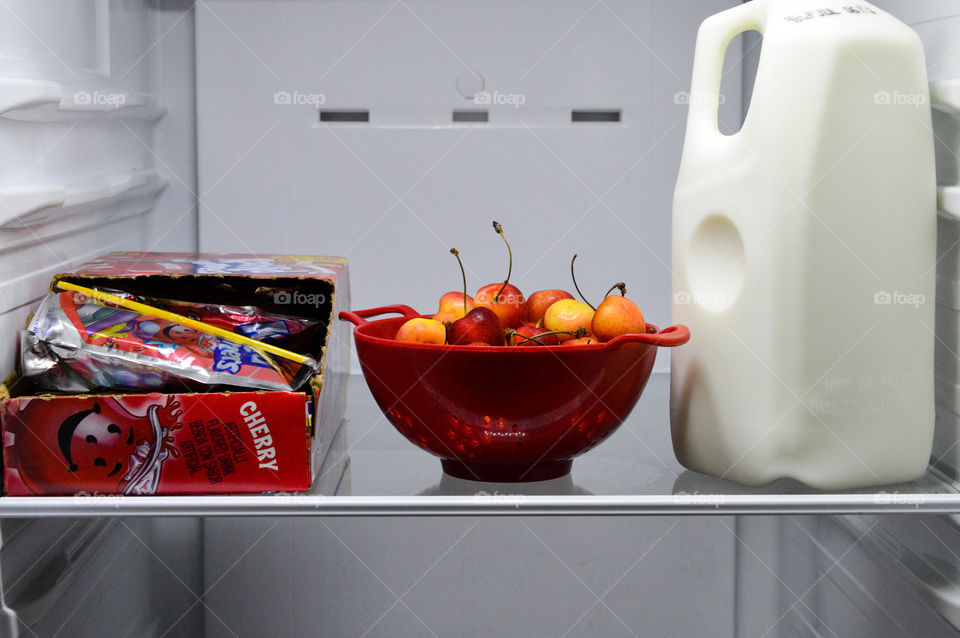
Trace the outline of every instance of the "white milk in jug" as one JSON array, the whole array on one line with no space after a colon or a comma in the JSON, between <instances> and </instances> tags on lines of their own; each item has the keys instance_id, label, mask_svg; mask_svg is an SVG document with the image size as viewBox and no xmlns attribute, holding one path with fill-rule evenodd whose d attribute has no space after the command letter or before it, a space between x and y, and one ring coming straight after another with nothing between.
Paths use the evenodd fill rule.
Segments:
<instances>
[{"instance_id":1,"label":"white milk in jug","mask_svg":"<svg viewBox=\"0 0 960 638\"><path fill-rule=\"evenodd\" d=\"M686 136L673 209L673 320L691 328L690 343L672 351L671 416L674 447L679 460L688 468L754 486L789 476L823 490L912 481L925 471L930 456L934 421L933 369L936 236L936 195L933 140L924 57L920 39L909 27L869 3L826 0L755 0L706 19L698 33ZM764 35L752 100L742 130L729 136L718 131L717 110L724 53L733 36L753 28Z\"/></svg>"}]
</instances>

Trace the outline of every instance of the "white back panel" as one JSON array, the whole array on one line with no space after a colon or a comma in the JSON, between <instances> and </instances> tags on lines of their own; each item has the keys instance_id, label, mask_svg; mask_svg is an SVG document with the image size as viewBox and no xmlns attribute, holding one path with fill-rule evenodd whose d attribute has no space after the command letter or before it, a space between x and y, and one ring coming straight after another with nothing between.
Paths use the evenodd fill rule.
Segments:
<instances>
[{"instance_id":1,"label":"white back panel","mask_svg":"<svg viewBox=\"0 0 960 638\"><path fill-rule=\"evenodd\" d=\"M346 255L350 260L356 308L402 302L430 312L443 292L459 288L459 272L447 249L457 246L465 260L470 291L506 276L506 250L489 225L501 221L514 250L514 280L527 294L541 288L570 288L569 259L577 252L580 287L595 301L615 281L624 280L651 323L669 322L671 200L687 110L680 92L687 91L696 29L704 17L736 3L731 0L608 2L357 2L269 2L213 0L197 8L198 146L200 197L200 244L202 249ZM571 123L571 109L621 110L620 123ZM319 109L368 109L369 123L320 122ZM739 120L739 54L728 76L734 89L724 105L724 120ZM453 109L489 109L487 123L453 123ZM481 87L490 95L488 106L463 96Z\"/></svg>"}]
</instances>

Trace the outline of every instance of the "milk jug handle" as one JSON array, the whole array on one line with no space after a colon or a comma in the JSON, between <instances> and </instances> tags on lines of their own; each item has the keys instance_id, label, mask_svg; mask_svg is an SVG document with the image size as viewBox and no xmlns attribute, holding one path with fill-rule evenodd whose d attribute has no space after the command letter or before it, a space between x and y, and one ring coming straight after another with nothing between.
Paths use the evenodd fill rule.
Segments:
<instances>
[{"instance_id":1,"label":"milk jug handle","mask_svg":"<svg viewBox=\"0 0 960 638\"><path fill-rule=\"evenodd\" d=\"M701 25L697 36L689 102L688 129L698 128L705 132L720 134L718 127L718 107L721 100L720 95L724 57L729 44L736 35L749 30L756 30L763 33L766 14L766 0L754 0L724 11L707 18Z\"/></svg>"}]
</instances>

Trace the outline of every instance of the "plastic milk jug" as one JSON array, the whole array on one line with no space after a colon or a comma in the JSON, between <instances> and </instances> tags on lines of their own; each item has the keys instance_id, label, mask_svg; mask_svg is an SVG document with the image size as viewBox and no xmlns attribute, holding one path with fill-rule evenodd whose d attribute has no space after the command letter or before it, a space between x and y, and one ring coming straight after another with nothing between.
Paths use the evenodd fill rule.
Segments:
<instances>
[{"instance_id":1,"label":"plastic milk jug","mask_svg":"<svg viewBox=\"0 0 960 638\"><path fill-rule=\"evenodd\" d=\"M925 472L931 452L934 420L933 374L936 237L936 194L933 139L924 56L918 35L891 15L865 2L825 0L755 0L708 18L698 30L686 135L673 206L673 321L690 327L691 342L672 351L671 418L674 452L685 467L752 486L790 476L818 489L852 488L913 480ZM753 29L764 34L753 96L741 131L727 136L718 131L717 109L725 49L736 34Z\"/></svg>"}]
</instances>

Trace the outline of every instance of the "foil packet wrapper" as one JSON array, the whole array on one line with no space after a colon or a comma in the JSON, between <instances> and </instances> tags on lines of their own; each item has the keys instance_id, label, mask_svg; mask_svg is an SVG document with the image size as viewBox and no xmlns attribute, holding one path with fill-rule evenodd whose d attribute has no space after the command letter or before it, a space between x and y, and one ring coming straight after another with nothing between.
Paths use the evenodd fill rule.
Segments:
<instances>
[{"instance_id":1,"label":"foil packet wrapper","mask_svg":"<svg viewBox=\"0 0 960 638\"><path fill-rule=\"evenodd\" d=\"M47 390L75 393L116 389L199 391L215 386L230 386L249 389L289 391L299 389L313 373L309 367L263 353L253 348L170 321L121 308L72 292L54 292L47 295L21 335L21 372ZM283 346L289 338L310 328L316 321L304 318L267 314L252 306L231 306L185 302L133 296L111 292L259 340Z\"/></svg>"}]
</instances>

